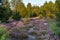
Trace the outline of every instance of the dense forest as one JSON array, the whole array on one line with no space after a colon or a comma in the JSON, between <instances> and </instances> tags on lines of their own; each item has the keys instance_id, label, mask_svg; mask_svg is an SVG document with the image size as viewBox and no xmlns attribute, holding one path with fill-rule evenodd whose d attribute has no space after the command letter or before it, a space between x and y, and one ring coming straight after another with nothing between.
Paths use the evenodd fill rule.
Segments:
<instances>
[{"instance_id":1,"label":"dense forest","mask_svg":"<svg viewBox=\"0 0 60 40\"><path fill-rule=\"evenodd\" d=\"M31 3L28 3L27 6L25 6L22 0L11 0L10 3L9 0L3 0L3 1L0 1L1 5L0 5L0 24L4 23L4 22L9 23L9 20L16 20L18 21L21 20L22 18L26 18L26 22L28 20L28 18L34 18L34 17L39 17L40 18L39 20L41 19L48 19L48 22L51 27L52 31L54 32L55 35L59 35L60 36L60 0L56 0L54 4L52 1L48 2L47 1L44 3L44 5L41 6L37 6L35 5L35 6L32 6ZM8 35L8 33L12 32L12 34L15 34L13 33L14 31L19 31L20 32L20 30L25 28L20 28L19 30L17 29L16 30L12 28L13 31L11 31L8 29L9 31L7 32L7 30L4 28L3 27L0 27L1 29L0 31L2 32L0 33L0 40L6 40L7 37L7 40L9 40L10 36ZM18 40L19 37L21 38L21 40L23 40L24 38L27 38L27 36L25 34L20 35L20 36L18 35L19 37L17 37L16 35L12 37L18 38L14 40ZM33 34L36 35L35 31L31 32L31 34ZM54 19L55 21L54 23L53 22L51 22L51 19ZM45 31L43 32L41 34L45 35L44 33L45 33ZM29 30L27 26L25 29ZM28 27L31 28L31 26ZM37 40L40 40L40 39L37 39ZM26 24L28 24L27 22ZM34 25L36 25L36 23ZM12 24L10 26L12 25ZM15 25L16 26L16 25ZM18 28L19 28L19 27ZM3 30L4 29L4 30ZM25 30L24 30L25 31ZM16 32L17 33L17 32ZM11 34L10 34L11 35ZM20 40L20 39L19 39ZM42 40L42 39L41 40ZM49 40L50 40L50 39Z\"/></svg>"}]
</instances>

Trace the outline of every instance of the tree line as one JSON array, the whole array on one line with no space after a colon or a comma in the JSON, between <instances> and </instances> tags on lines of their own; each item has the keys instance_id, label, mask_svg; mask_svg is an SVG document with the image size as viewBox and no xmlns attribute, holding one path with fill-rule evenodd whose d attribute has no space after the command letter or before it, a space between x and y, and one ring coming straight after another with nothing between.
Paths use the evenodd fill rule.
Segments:
<instances>
[{"instance_id":1,"label":"tree line","mask_svg":"<svg viewBox=\"0 0 60 40\"><path fill-rule=\"evenodd\" d=\"M56 0L54 4L52 1L48 2L47 1L43 4L45 5L39 6L32 6L31 3L28 3L26 7L25 6L23 2L21 1L23 0L11 0L10 3L8 1L10 0L4 0L3 5L0 5L0 17L1 15L0 20L8 20L10 17L16 20L20 20L22 18L27 18L31 17L29 18L33 17L37 17L37 16L41 18L45 17L46 18L56 18L55 14L57 13L55 12L58 12L60 7L58 7L60 4L59 0ZM6 15L6 19L5 17ZM11 7L11 8L10 9L10 7Z\"/></svg>"}]
</instances>

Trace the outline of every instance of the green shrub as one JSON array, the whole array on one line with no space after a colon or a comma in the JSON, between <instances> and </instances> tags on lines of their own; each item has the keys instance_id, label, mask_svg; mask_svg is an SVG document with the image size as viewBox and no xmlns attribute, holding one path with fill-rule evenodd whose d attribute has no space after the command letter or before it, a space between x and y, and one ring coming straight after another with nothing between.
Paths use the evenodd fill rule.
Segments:
<instances>
[{"instance_id":1,"label":"green shrub","mask_svg":"<svg viewBox=\"0 0 60 40\"><path fill-rule=\"evenodd\" d=\"M60 27L60 12L57 12L56 15L56 23L57 27Z\"/></svg>"},{"instance_id":2,"label":"green shrub","mask_svg":"<svg viewBox=\"0 0 60 40\"><path fill-rule=\"evenodd\" d=\"M23 32L20 36L21 39L27 39L29 37L25 34Z\"/></svg>"},{"instance_id":3,"label":"green shrub","mask_svg":"<svg viewBox=\"0 0 60 40\"><path fill-rule=\"evenodd\" d=\"M45 35L46 33L46 31L44 31L40 32L41 35Z\"/></svg>"},{"instance_id":4,"label":"green shrub","mask_svg":"<svg viewBox=\"0 0 60 40\"><path fill-rule=\"evenodd\" d=\"M5 40L9 39L8 32L7 34L7 29L2 27L0 27L0 40Z\"/></svg>"},{"instance_id":5,"label":"green shrub","mask_svg":"<svg viewBox=\"0 0 60 40\"><path fill-rule=\"evenodd\" d=\"M0 20L1 22L5 22L10 18L12 14L11 10L2 6L0 6Z\"/></svg>"},{"instance_id":6,"label":"green shrub","mask_svg":"<svg viewBox=\"0 0 60 40\"><path fill-rule=\"evenodd\" d=\"M33 28L33 26L28 26L28 28Z\"/></svg>"},{"instance_id":7,"label":"green shrub","mask_svg":"<svg viewBox=\"0 0 60 40\"><path fill-rule=\"evenodd\" d=\"M0 37L4 34L5 34L7 30L5 28L1 27L0 28Z\"/></svg>"},{"instance_id":8,"label":"green shrub","mask_svg":"<svg viewBox=\"0 0 60 40\"><path fill-rule=\"evenodd\" d=\"M51 28L55 34L60 35L60 12L57 12L56 15L56 22L54 24L51 20L49 21L50 25Z\"/></svg>"},{"instance_id":9,"label":"green shrub","mask_svg":"<svg viewBox=\"0 0 60 40\"><path fill-rule=\"evenodd\" d=\"M56 21L57 28L58 27L60 27L60 22L58 21Z\"/></svg>"},{"instance_id":10,"label":"green shrub","mask_svg":"<svg viewBox=\"0 0 60 40\"><path fill-rule=\"evenodd\" d=\"M60 35L60 28L58 27L57 27L56 23L53 23L50 19L49 23L50 27L52 30L56 35Z\"/></svg>"},{"instance_id":11,"label":"green shrub","mask_svg":"<svg viewBox=\"0 0 60 40\"><path fill-rule=\"evenodd\" d=\"M10 39L9 34L6 33L2 35L0 40L9 40Z\"/></svg>"},{"instance_id":12,"label":"green shrub","mask_svg":"<svg viewBox=\"0 0 60 40\"><path fill-rule=\"evenodd\" d=\"M54 33L60 35L60 28L56 26L57 25L53 23L51 24L50 25L50 26Z\"/></svg>"},{"instance_id":13,"label":"green shrub","mask_svg":"<svg viewBox=\"0 0 60 40\"><path fill-rule=\"evenodd\" d=\"M35 13L32 13L31 12L30 17L36 17L39 16Z\"/></svg>"},{"instance_id":14,"label":"green shrub","mask_svg":"<svg viewBox=\"0 0 60 40\"><path fill-rule=\"evenodd\" d=\"M34 31L30 32L31 35L36 35L38 34Z\"/></svg>"},{"instance_id":15,"label":"green shrub","mask_svg":"<svg viewBox=\"0 0 60 40\"><path fill-rule=\"evenodd\" d=\"M20 20L21 19L21 15L17 12L18 13L14 13L12 17L14 20Z\"/></svg>"}]
</instances>

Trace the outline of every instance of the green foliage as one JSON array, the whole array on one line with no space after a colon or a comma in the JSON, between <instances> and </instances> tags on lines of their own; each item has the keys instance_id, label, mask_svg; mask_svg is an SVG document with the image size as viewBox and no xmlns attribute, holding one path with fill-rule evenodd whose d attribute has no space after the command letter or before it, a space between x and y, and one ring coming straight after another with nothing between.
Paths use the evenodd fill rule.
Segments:
<instances>
[{"instance_id":1,"label":"green foliage","mask_svg":"<svg viewBox=\"0 0 60 40\"><path fill-rule=\"evenodd\" d=\"M60 10L60 0L56 0L55 2L56 6L58 9L59 12Z\"/></svg>"},{"instance_id":2,"label":"green foliage","mask_svg":"<svg viewBox=\"0 0 60 40\"><path fill-rule=\"evenodd\" d=\"M46 33L46 31L44 31L40 32L41 35L45 35Z\"/></svg>"},{"instance_id":3,"label":"green foliage","mask_svg":"<svg viewBox=\"0 0 60 40\"><path fill-rule=\"evenodd\" d=\"M32 8L31 3L28 3L27 6L27 14L29 18L31 13L32 15Z\"/></svg>"},{"instance_id":4,"label":"green foliage","mask_svg":"<svg viewBox=\"0 0 60 40\"><path fill-rule=\"evenodd\" d=\"M18 13L14 13L12 17L14 20L20 20L21 19L21 15L17 12Z\"/></svg>"},{"instance_id":5,"label":"green foliage","mask_svg":"<svg viewBox=\"0 0 60 40\"><path fill-rule=\"evenodd\" d=\"M29 37L25 34L21 34L20 37L22 39L27 39Z\"/></svg>"},{"instance_id":6,"label":"green foliage","mask_svg":"<svg viewBox=\"0 0 60 40\"><path fill-rule=\"evenodd\" d=\"M8 0L3 0L3 6L7 8L11 7L10 6L10 2L9 4Z\"/></svg>"},{"instance_id":7,"label":"green foliage","mask_svg":"<svg viewBox=\"0 0 60 40\"><path fill-rule=\"evenodd\" d=\"M31 35L35 35L38 34L34 31L30 32Z\"/></svg>"},{"instance_id":8,"label":"green foliage","mask_svg":"<svg viewBox=\"0 0 60 40\"><path fill-rule=\"evenodd\" d=\"M39 6L32 6L32 14L31 12L32 15L30 16L35 17L39 16L39 14L40 10L38 9L40 9Z\"/></svg>"},{"instance_id":9,"label":"green foliage","mask_svg":"<svg viewBox=\"0 0 60 40\"><path fill-rule=\"evenodd\" d=\"M60 22L58 20L56 23L57 27L60 27Z\"/></svg>"},{"instance_id":10,"label":"green foliage","mask_svg":"<svg viewBox=\"0 0 60 40\"><path fill-rule=\"evenodd\" d=\"M60 12L57 12L56 15L56 23L57 27L60 27Z\"/></svg>"},{"instance_id":11,"label":"green foliage","mask_svg":"<svg viewBox=\"0 0 60 40\"><path fill-rule=\"evenodd\" d=\"M55 3L58 9L55 14L56 16L56 22L54 24L50 19L49 23L51 28L54 32L55 34L60 35L60 0L56 0L56 2Z\"/></svg>"},{"instance_id":12,"label":"green foliage","mask_svg":"<svg viewBox=\"0 0 60 40\"><path fill-rule=\"evenodd\" d=\"M60 18L59 20L60 16L60 12L57 12L56 15L56 21L60 21Z\"/></svg>"},{"instance_id":13,"label":"green foliage","mask_svg":"<svg viewBox=\"0 0 60 40\"><path fill-rule=\"evenodd\" d=\"M11 10L5 7L1 6L0 7L0 20L1 22L5 22L10 18L12 13L11 14Z\"/></svg>"},{"instance_id":14,"label":"green foliage","mask_svg":"<svg viewBox=\"0 0 60 40\"><path fill-rule=\"evenodd\" d=\"M25 6L21 0L17 0L16 2L16 0L12 0L11 5L12 3L13 11L16 12L16 10L20 13L23 18L28 17L28 18L31 17L36 17L42 15L43 17L47 17L54 18L56 17L54 16L56 11L57 11L57 6L56 8L55 2L54 4L51 0L48 4L48 2L45 2L43 6L39 7L40 6L32 6L31 3L28 3L26 8ZM15 3L16 3L16 4L15 5ZM41 18L42 18L42 17L41 16Z\"/></svg>"},{"instance_id":15,"label":"green foliage","mask_svg":"<svg viewBox=\"0 0 60 40\"><path fill-rule=\"evenodd\" d=\"M49 22L50 27L55 34L60 35L60 27L57 27L56 23L53 23L50 19Z\"/></svg>"},{"instance_id":16,"label":"green foliage","mask_svg":"<svg viewBox=\"0 0 60 40\"><path fill-rule=\"evenodd\" d=\"M0 38L6 31L6 29L2 27L0 27Z\"/></svg>"},{"instance_id":17,"label":"green foliage","mask_svg":"<svg viewBox=\"0 0 60 40\"><path fill-rule=\"evenodd\" d=\"M0 40L9 40L10 36L9 38L9 34L5 33L7 34L4 34L2 35Z\"/></svg>"},{"instance_id":18,"label":"green foliage","mask_svg":"<svg viewBox=\"0 0 60 40\"><path fill-rule=\"evenodd\" d=\"M30 17L36 17L39 16L35 13L32 13L31 12Z\"/></svg>"},{"instance_id":19,"label":"green foliage","mask_svg":"<svg viewBox=\"0 0 60 40\"><path fill-rule=\"evenodd\" d=\"M9 35L8 37L7 29L0 26L0 40L9 40Z\"/></svg>"}]
</instances>

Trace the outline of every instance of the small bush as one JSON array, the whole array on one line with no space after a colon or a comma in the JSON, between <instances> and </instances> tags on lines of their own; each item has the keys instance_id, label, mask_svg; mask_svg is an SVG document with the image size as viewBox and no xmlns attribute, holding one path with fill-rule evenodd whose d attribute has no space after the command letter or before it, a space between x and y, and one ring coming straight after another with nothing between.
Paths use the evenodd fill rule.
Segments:
<instances>
[{"instance_id":1,"label":"small bush","mask_svg":"<svg viewBox=\"0 0 60 40\"><path fill-rule=\"evenodd\" d=\"M30 17L36 17L39 16L35 13L32 13L31 12Z\"/></svg>"},{"instance_id":2,"label":"small bush","mask_svg":"<svg viewBox=\"0 0 60 40\"><path fill-rule=\"evenodd\" d=\"M23 32L20 36L21 39L27 39L29 37L25 34Z\"/></svg>"},{"instance_id":3,"label":"small bush","mask_svg":"<svg viewBox=\"0 0 60 40\"><path fill-rule=\"evenodd\" d=\"M14 13L12 17L14 20L20 20L21 19L21 15L17 12L18 13Z\"/></svg>"},{"instance_id":4,"label":"small bush","mask_svg":"<svg viewBox=\"0 0 60 40\"><path fill-rule=\"evenodd\" d=\"M0 37L8 31L4 28L2 27L0 27L0 28Z\"/></svg>"},{"instance_id":5,"label":"small bush","mask_svg":"<svg viewBox=\"0 0 60 40\"><path fill-rule=\"evenodd\" d=\"M40 32L41 35L45 35L46 33L46 31L44 31Z\"/></svg>"},{"instance_id":6,"label":"small bush","mask_svg":"<svg viewBox=\"0 0 60 40\"><path fill-rule=\"evenodd\" d=\"M56 23L57 27L60 27L60 22L58 20Z\"/></svg>"},{"instance_id":7,"label":"small bush","mask_svg":"<svg viewBox=\"0 0 60 40\"><path fill-rule=\"evenodd\" d=\"M53 23L50 19L49 23L50 27L52 30L56 35L60 35L60 27L57 27L56 23Z\"/></svg>"},{"instance_id":8,"label":"small bush","mask_svg":"<svg viewBox=\"0 0 60 40\"><path fill-rule=\"evenodd\" d=\"M2 35L0 40L9 40L10 39L9 34L6 33Z\"/></svg>"},{"instance_id":9,"label":"small bush","mask_svg":"<svg viewBox=\"0 0 60 40\"><path fill-rule=\"evenodd\" d=\"M28 26L28 28L33 28L33 26Z\"/></svg>"},{"instance_id":10,"label":"small bush","mask_svg":"<svg viewBox=\"0 0 60 40\"><path fill-rule=\"evenodd\" d=\"M31 35L36 35L38 34L34 31L30 32Z\"/></svg>"},{"instance_id":11,"label":"small bush","mask_svg":"<svg viewBox=\"0 0 60 40\"><path fill-rule=\"evenodd\" d=\"M60 35L60 28L55 25L57 24L52 24L50 25L52 30L53 30L55 34Z\"/></svg>"},{"instance_id":12,"label":"small bush","mask_svg":"<svg viewBox=\"0 0 60 40\"><path fill-rule=\"evenodd\" d=\"M60 27L60 12L57 12L56 15L56 23L57 27Z\"/></svg>"},{"instance_id":13,"label":"small bush","mask_svg":"<svg viewBox=\"0 0 60 40\"><path fill-rule=\"evenodd\" d=\"M9 38L6 28L4 28L0 26L0 40L9 40Z\"/></svg>"}]
</instances>

